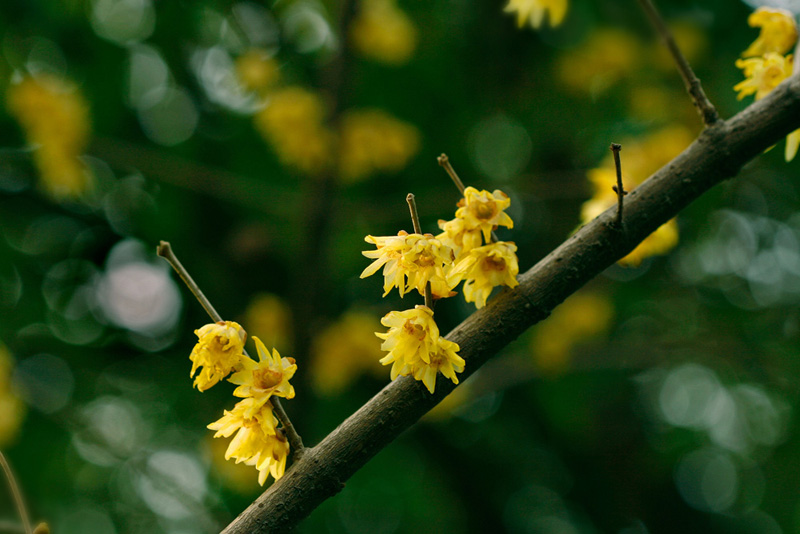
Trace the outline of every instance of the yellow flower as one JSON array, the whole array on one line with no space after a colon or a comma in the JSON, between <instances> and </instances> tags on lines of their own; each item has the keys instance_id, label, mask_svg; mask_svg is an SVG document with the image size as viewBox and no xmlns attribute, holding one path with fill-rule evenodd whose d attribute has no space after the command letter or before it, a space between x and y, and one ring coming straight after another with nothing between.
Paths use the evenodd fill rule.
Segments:
<instances>
[{"instance_id":1,"label":"yellow flower","mask_svg":"<svg viewBox=\"0 0 800 534\"><path fill-rule=\"evenodd\" d=\"M515 244L511 242L496 242L488 245L472 249L455 265L449 276L449 283L454 286L461 280L465 280L463 291L466 302L474 302L478 309L482 308L495 286L503 285L514 288L518 285L517 277L519 270Z\"/></svg>"},{"instance_id":2,"label":"yellow flower","mask_svg":"<svg viewBox=\"0 0 800 534\"><path fill-rule=\"evenodd\" d=\"M238 78L243 87L252 91L264 91L270 88L277 82L280 77L279 69L276 61L265 50L253 48L249 50L237 58L235 62L235 70Z\"/></svg>"},{"instance_id":3,"label":"yellow flower","mask_svg":"<svg viewBox=\"0 0 800 534\"><path fill-rule=\"evenodd\" d=\"M734 86L734 90L739 92L738 99L740 100L751 94L755 94L755 99L759 100L765 96L792 74L793 67L792 65L793 55L784 56L777 53L769 52L762 57L736 60L736 66L744 71L745 80Z\"/></svg>"},{"instance_id":4,"label":"yellow flower","mask_svg":"<svg viewBox=\"0 0 800 534\"><path fill-rule=\"evenodd\" d=\"M412 373L415 379L423 382L431 394L434 393L437 374L440 372L455 384L459 383L456 373L464 372L465 360L456 354L460 348L457 344L439 336L439 338L434 351L430 353L430 362L426 362L421 360L412 365Z\"/></svg>"},{"instance_id":5,"label":"yellow flower","mask_svg":"<svg viewBox=\"0 0 800 534\"><path fill-rule=\"evenodd\" d=\"M339 165L342 179L349 182L361 180L376 172L396 172L404 168L419 149L419 132L413 125L399 120L380 110L347 111L342 117L340 130Z\"/></svg>"},{"instance_id":6,"label":"yellow flower","mask_svg":"<svg viewBox=\"0 0 800 534\"><path fill-rule=\"evenodd\" d=\"M790 12L782 9L765 7L760 7L748 17L748 24L752 27L760 27L761 31L758 38L742 53L742 57L749 57L762 56L768 53L785 54L793 47L798 38L798 33L796 21L794 15Z\"/></svg>"},{"instance_id":7,"label":"yellow flower","mask_svg":"<svg viewBox=\"0 0 800 534\"><path fill-rule=\"evenodd\" d=\"M27 77L9 88L7 102L9 111L21 125L30 144L35 145L34 162L39 172L44 190L56 199L74 198L79 196L91 187L93 178L89 170L79 159L88 143L90 133L89 110L87 103L74 85L55 76L41 76L36 78Z\"/></svg>"},{"instance_id":8,"label":"yellow flower","mask_svg":"<svg viewBox=\"0 0 800 534\"><path fill-rule=\"evenodd\" d=\"M241 358L242 370L235 373L229 378L230 382L238 385L233 394L239 397L253 397L260 401L264 402L272 396L284 397L291 400L295 395L294 387L288 383L298 369L293 358L282 358L275 348L271 354L258 337L253 336L259 357L259 363L245 356Z\"/></svg>"},{"instance_id":9,"label":"yellow flower","mask_svg":"<svg viewBox=\"0 0 800 534\"><path fill-rule=\"evenodd\" d=\"M366 236L365 241L376 245L376 250L361 252L365 257L376 260L361 273L360 277L364 278L373 274L383 267L385 297L393 287L397 287L401 297L410 290L415 288L424 296L426 284L430 281L433 295L438 298L451 297L451 292L446 280L447 272L453 259L452 250L432 235L409 234L401 230L397 236L388 236L382 237Z\"/></svg>"},{"instance_id":10,"label":"yellow flower","mask_svg":"<svg viewBox=\"0 0 800 534\"><path fill-rule=\"evenodd\" d=\"M281 162L285 165L295 168L308 175L316 175L329 168L332 158L334 135L324 126L325 110L322 100L317 94L300 87L286 87L271 94L266 106L254 116L255 126L264 139L272 146Z\"/></svg>"},{"instance_id":11,"label":"yellow flower","mask_svg":"<svg viewBox=\"0 0 800 534\"><path fill-rule=\"evenodd\" d=\"M263 485L268 475L272 474L274 479L279 479L284 473L286 460L289 450L289 445L281 431L276 429L277 422L270 404L259 403L257 399L250 397L237 403L232 411L224 411L223 417L217 421L208 425L209 429L217 431L213 437L229 437L236 433L225 453L225 459L235 458L236 463L243 462L247 465L255 466L259 473L259 484Z\"/></svg>"},{"instance_id":12,"label":"yellow flower","mask_svg":"<svg viewBox=\"0 0 800 534\"><path fill-rule=\"evenodd\" d=\"M475 228L467 231L465 219L457 218L449 221L439 220L438 225L444 232L435 236L445 245L452 248L457 259L474 248L482 246L482 232L480 228Z\"/></svg>"},{"instance_id":13,"label":"yellow flower","mask_svg":"<svg viewBox=\"0 0 800 534\"><path fill-rule=\"evenodd\" d=\"M504 226L508 228L513 228L513 220L503 211L510 206L510 198L500 190L495 190L492 194L485 190L479 191L472 187L465 187L464 196L459 203L459 207L456 212L456 217L464 220L464 228L468 230L481 229L485 242L490 242L492 230L500 226Z\"/></svg>"},{"instance_id":14,"label":"yellow flower","mask_svg":"<svg viewBox=\"0 0 800 534\"><path fill-rule=\"evenodd\" d=\"M549 16L549 22L552 27L560 25L566 14L568 6L567 0L510 0L504 12L517 12L518 25L521 29L528 21L533 28L538 28L542 25L546 12Z\"/></svg>"},{"instance_id":15,"label":"yellow flower","mask_svg":"<svg viewBox=\"0 0 800 534\"><path fill-rule=\"evenodd\" d=\"M207 324L195 332L199 339L192 351L190 358L193 364L189 377L194 377L199 367L204 367L193 383L200 391L205 391L230 374L240 363L243 357L243 349L247 334L239 324L231 321L222 321L214 324Z\"/></svg>"},{"instance_id":16,"label":"yellow flower","mask_svg":"<svg viewBox=\"0 0 800 534\"><path fill-rule=\"evenodd\" d=\"M400 312L396 311L390 312L381 319L381 323L390 329L387 333L376 333L375 335L384 340L380 349L389 353L379 361L382 365L392 364L391 379L411 374L414 365L421 361L430 364L431 360L431 353L436 351L439 338L439 330L433 318L433 312L426 306L418 305L413 309Z\"/></svg>"},{"instance_id":17,"label":"yellow flower","mask_svg":"<svg viewBox=\"0 0 800 534\"><path fill-rule=\"evenodd\" d=\"M558 79L568 88L576 92L593 94L606 90L636 70L641 63L641 55L642 45L633 34L619 29L606 28L593 31L583 43L576 48L561 55L556 64Z\"/></svg>"},{"instance_id":18,"label":"yellow flower","mask_svg":"<svg viewBox=\"0 0 800 534\"><path fill-rule=\"evenodd\" d=\"M659 169L668 163L689 145L693 139L691 132L683 126L670 126L657 131L643 138L622 140L622 161L624 186L628 190L632 190ZM583 223L587 223L617 203L617 195L611 188L616 182L616 174L612 157L609 153L599 168L589 170L587 176L594 189L594 195L582 205L581 218ZM633 252L618 262L622 265L634 266L639 264L645 257L668 253L678 242L677 223L672 219L646 238Z\"/></svg>"},{"instance_id":19,"label":"yellow flower","mask_svg":"<svg viewBox=\"0 0 800 534\"><path fill-rule=\"evenodd\" d=\"M11 379L13 367L13 358L4 344L0 343L0 415L0 447L5 447L11 444L18 434L26 414L26 407Z\"/></svg>"},{"instance_id":20,"label":"yellow flower","mask_svg":"<svg viewBox=\"0 0 800 534\"><path fill-rule=\"evenodd\" d=\"M334 395L342 391L363 373L370 372L375 375L383 371L377 360L381 357L380 344L374 334L380 323L372 314L356 311L349 311L334 323L326 327L314 338L311 348L311 379L315 389L323 395Z\"/></svg>"},{"instance_id":21,"label":"yellow flower","mask_svg":"<svg viewBox=\"0 0 800 534\"><path fill-rule=\"evenodd\" d=\"M291 311L288 305L279 297L272 294L262 293L252 297L244 313L244 324L248 324L251 332L258 332L262 340L279 350L289 350L291 346L292 328Z\"/></svg>"},{"instance_id":22,"label":"yellow flower","mask_svg":"<svg viewBox=\"0 0 800 534\"><path fill-rule=\"evenodd\" d=\"M785 155L785 160L788 162L793 160L798 150L798 146L800 146L800 129L793 132L787 136L786 140Z\"/></svg>"},{"instance_id":23,"label":"yellow flower","mask_svg":"<svg viewBox=\"0 0 800 534\"><path fill-rule=\"evenodd\" d=\"M399 65L406 63L414 53L417 43L417 30L410 18L399 8L394 0L362 0L359 12L351 24L349 37L354 49L364 56L386 64Z\"/></svg>"},{"instance_id":24,"label":"yellow flower","mask_svg":"<svg viewBox=\"0 0 800 534\"><path fill-rule=\"evenodd\" d=\"M590 293L579 293L570 297L553 311L552 315L537 326L531 341L531 350L537 366L541 371L552 374L559 374L568 367L573 349L576 345L595 338L607 330L613 317L613 308L607 297Z\"/></svg>"}]
</instances>

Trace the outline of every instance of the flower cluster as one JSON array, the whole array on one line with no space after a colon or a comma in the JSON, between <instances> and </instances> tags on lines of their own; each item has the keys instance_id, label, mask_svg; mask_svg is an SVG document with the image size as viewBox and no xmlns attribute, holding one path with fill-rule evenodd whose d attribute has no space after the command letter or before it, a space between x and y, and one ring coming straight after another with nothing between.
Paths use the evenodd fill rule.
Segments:
<instances>
[{"instance_id":1,"label":"flower cluster","mask_svg":"<svg viewBox=\"0 0 800 534\"><path fill-rule=\"evenodd\" d=\"M454 265L447 278L448 285L453 289L459 282L464 281L464 297L467 302L474 302L477 308L482 308L492 290L501 284L512 288L518 285L516 278L519 271L515 243L494 241L491 233L500 226L513 228L513 221L505 211L510 205L510 198L499 189L491 193L485 190L479 191L471 186L464 189L464 197L459 201L455 219L448 221L440 220L439 225L443 232L437 236L444 244L451 247L455 252Z\"/></svg>"},{"instance_id":2,"label":"flower cluster","mask_svg":"<svg viewBox=\"0 0 800 534\"><path fill-rule=\"evenodd\" d=\"M483 307L494 288L501 285L515 288L519 271L515 243L494 241L492 232L500 226L512 228L514 223L505 211L511 200L501 191L488 192L467 187L452 221L438 221L443 233L437 235L401 232L394 236L368 236L364 239L377 247L362 254L373 261L361 274L362 279L383 269L385 297L396 287L401 296L415 289L423 296L428 288L433 299L447 298L456 294L452 289L464 281L464 295L467 302L474 302L477 308ZM383 342L380 348L389 353L379 362L391 366L392 381L399 376L412 376L423 383L433 394L437 375L441 373L457 384L457 374L463 371L465 362L458 354L459 346L441 336L433 317L433 311L426 302L426 306L417 306L413 309L389 312L380 322L390 330L386 333L375 333Z\"/></svg>"},{"instance_id":3,"label":"flower cluster","mask_svg":"<svg viewBox=\"0 0 800 534\"><path fill-rule=\"evenodd\" d=\"M760 7L748 17L748 24L752 27L760 27L760 33L758 37L736 62L736 66L743 70L745 79L734 87L739 99L754 94L756 100L763 98L783 81L793 74L793 55L787 53L793 48L798 39L797 24L793 14L785 10L774 8ZM786 161L791 161L795 156L800 145L800 128L787 136L785 154Z\"/></svg>"},{"instance_id":4,"label":"flower cluster","mask_svg":"<svg viewBox=\"0 0 800 534\"><path fill-rule=\"evenodd\" d=\"M88 105L75 85L54 76L43 75L35 77L26 77L9 88L7 102L9 111L21 125L29 143L35 146L33 160L39 172L42 188L55 199L66 199L78 197L90 188L93 182L92 174L79 159L89 140L90 130Z\"/></svg>"},{"instance_id":5,"label":"flower cluster","mask_svg":"<svg viewBox=\"0 0 800 534\"><path fill-rule=\"evenodd\" d=\"M516 13L519 27L523 27L527 22L534 28L540 28L546 15L551 26L555 27L561 24L566 14L568 7L568 0L510 0L505 12Z\"/></svg>"},{"instance_id":6,"label":"flower cluster","mask_svg":"<svg viewBox=\"0 0 800 534\"><path fill-rule=\"evenodd\" d=\"M465 362L457 353L459 346L439 335L439 330L433 318L433 311L426 306L419 305L412 309L400 312L392 311L381 319L381 323L390 329L387 333L375 333L378 337L384 340L380 348L389 353L379 361L384 365L392 364L391 379L411 375L418 381L422 381L430 392L434 394L436 378L438 371L458 385L457 373L463 372Z\"/></svg>"},{"instance_id":7,"label":"flower cluster","mask_svg":"<svg viewBox=\"0 0 800 534\"><path fill-rule=\"evenodd\" d=\"M289 382L298 368L292 358L282 358L274 348L270 353L259 338L254 337L259 360L255 361L244 353L244 343L248 335L238 323L227 321L203 326L195 332L199 339L190 356L193 365L190 376L194 377L198 370L202 368L195 380L195 386L201 391L208 389L232 373L228 381L239 386L233 391L234 396L242 398L231 411L225 411L222 418L207 427L216 431L214 437L229 437L235 434L225 453L225 457L253 466L259 471L259 484L263 484L270 473L276 480L283 475L290 445L278 425L270 400L272 396L290 399L295 395L294 389Z\"/></svg>"},{"instance_id":8,"label":"flower cluster","mask_svg":"<svg viewBox=\"0 0 800 534\"><path fill-rule=\"evenodd\" d=\"M693 139L691 132L684 127L675 125L663 128L643 138L623 140L621 144L624 148L624 179L626 188L632 190L660 168L668 163L689 145ZM593 196L583 204L581 214L582 223L587 223L615 204L618 198L611 186L616 183L615 166L610 153L599 167L590 170L587 174L594 191ZM617 263L624 266L638 266L647 257L666 254L678 244L678 223L673 219L663 225L645 239L629 254Z\"/></svg>"}]
</instances>

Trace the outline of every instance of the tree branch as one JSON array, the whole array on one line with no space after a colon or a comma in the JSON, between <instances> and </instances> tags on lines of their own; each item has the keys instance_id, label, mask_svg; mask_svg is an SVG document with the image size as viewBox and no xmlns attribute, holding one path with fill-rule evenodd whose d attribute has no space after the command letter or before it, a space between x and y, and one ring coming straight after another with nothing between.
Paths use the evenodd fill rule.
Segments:
<instances>
[{"instance_id":1,"label":"tree branch","mask_svg":"<svg viewBox=\"0 0 800 534\"><path fill-rule=\"evenodd\" d=\"M737 174L742 166L800 126L800 75L795 75L762 99L727 121L720 121L708 128L682 153L627 196L625 207L626 226L620 231L613 223L616 216L616 205L582 228L519 278L520 286L496 297L484 308L474 313L446 336L461 346L460 354L466 361L464 379L529 327L547 317L551 310L591 279L631 251L646 237L713 186ZM224 530L223 534L286 532L308 515L323 501L341 490L345 481L370 459L439 402L456 387L449 380L439 380L434 395L429 394L423 385L409 377L401 377L388 385L326 437L320 444L312 448L246 510Z\"/></svg>"},{"instance_id":2,"label":"tree branch","mask_svg":"<svg viewBox=\"0 0 800 534\"><path fill-rule=\"evenodd\" d=\"M671 32L651 0L637 0L669 50L684 81L686 88L706 126L712 126L720 119L716 110L705 94L700 81L694 73L685 57L680 50Z\"/></svg>"}]
</instances>

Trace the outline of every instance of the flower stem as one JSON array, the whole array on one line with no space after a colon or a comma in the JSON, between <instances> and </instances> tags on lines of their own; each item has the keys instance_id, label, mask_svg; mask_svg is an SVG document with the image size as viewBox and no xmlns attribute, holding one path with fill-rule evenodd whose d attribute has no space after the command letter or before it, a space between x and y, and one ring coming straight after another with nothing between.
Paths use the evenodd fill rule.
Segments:
<instances>
[{"instance_id":1,"label":"flower stem","mask_svg":"<svg viewBox=\"0 0 800 534\"><path fill-rule=\"evenodd\" d=\"M185 268L174 253L169 242L165 241L160 241L157 250L157 254L166 259L184 282L214 322L219 322L223 321L222 317L216 310ZM291 422L280 401L276 396L270 399L275 409L275 413L284 428L292 450L293 460L297 460L302 455L304 448L302 440ZM246 350L243 354L247 355Z\"/></svg>"},{"instance_id":2,"label":"flower stem","mask_svg":"<svg viewBox=\"0 0 800 534\"><path fill-rule=\"evenodd\" d=\"M616 171L617 184L612 187L618 198L618 209L616 219L617 226L621 229L623 222L623 211L624 197L628 192L624 189L622 180L621 163L619 154L622 148L620 144L612 143L610 148L613 153Z\"/></svg>"},{"instance_id":3,"label":"flower stem","mask_svg":"<svg viewBox=\"0 0 800 534\"><path fill-rule=\"evenodd\" d=\"M10 489L14 499L23 527L25 534L32 534L32 529L26 506L25 505L23 498L15 477L7 460L2 452L0 452L0 463L8 481Z\"/></svg>"},{"instance_id":4,"label":"flower stem","mask_svg":"<svg viewBox=\"0 0 800 534\"><path fill-rule=\"evenodd\" d=\"M443 167L450 177L463 196L464 194L465 187L459 176L457 174L452 166L449 161L449 157L443 153L437 158L439 165Z\"/></svg>"},{"instance_id":5,"label":"flower stem","mask_svg":"<svg viewBox=\"0 0 800 534\"><path fill-rule=\"evenodd\" d=\"M687 91L691 97L706 126L711 126L720 120L719 116L714 106L709 100L705 94L701 84L685 57L680 50L671 32L651 0L638 0L640 5L669 50L684 81Z\"/></svg>"},{"instance_id":6,"label":"flower stem","mask_svg":"<svg viewBox=\"0 0 800 534\"><path fill-rule=\"evenodd\" d=\"M409 193L406 198L406 200L409 206L411 218L415 233L422 235L421 226L416 205L414 193ZM430 282L426 283L424 298L425 304L429 309L433 310L433 302Z\"/></svg>"}]
</instances>

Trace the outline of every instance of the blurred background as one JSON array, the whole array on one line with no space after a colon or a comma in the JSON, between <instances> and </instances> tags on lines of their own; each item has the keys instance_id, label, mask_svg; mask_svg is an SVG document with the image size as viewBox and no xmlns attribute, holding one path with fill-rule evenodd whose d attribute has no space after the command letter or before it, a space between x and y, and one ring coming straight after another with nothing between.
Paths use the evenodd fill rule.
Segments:
<instances>
[{"instance_id":1,"label":"blurred background","mask_svg":"<svg viewBox=\"0 0 800 534\"><path fill-rule=\"evenodd\" d=\"M515 228L497 232L517 245L521 270L526 270L572 233L598 205L611 206L609 143L619 142L628 190L689 145L701 125L672 63L634 2L573 0L560 27L520 28L500 0L279 0L275 2L207 0L4 0L0 5L0 409L0 449L9 457L35 520L47 520L56 534L218 533L261 492L254 469L223 460L227 442L205 428L234 404L229 383L199 394L189 378L193 331L210 321L154 248L166 239L221 314L297 361L296 398L284 404L307 444L314 445L389 381L376 336L381 315L422 303L414 296L381 298L381 277L358 279L366 265L364 236L411 230L405 194L415 193L424 231L438 233L437 220L451 218L460 196L435 159L445 151L467 186L507 192ZM753 533L800 532L800 431L797 423L800 331L800 210L795 163L784 163L782 142L681 213L623 265L610 268L501 353L354 476L339 495L325 502L297 530L309 533ZM731 88L743 78L733 62L758 34L746 24L756 0L666 0L657 3L724 118L746 107ZM458 297L437 304L437 323L446 333L475 309ZM0 531L21 531L6 483L0 484ZM800 11L800 2L785 0L783 7Z\"/></svg>"}]
</instances>

